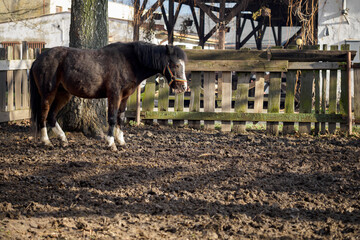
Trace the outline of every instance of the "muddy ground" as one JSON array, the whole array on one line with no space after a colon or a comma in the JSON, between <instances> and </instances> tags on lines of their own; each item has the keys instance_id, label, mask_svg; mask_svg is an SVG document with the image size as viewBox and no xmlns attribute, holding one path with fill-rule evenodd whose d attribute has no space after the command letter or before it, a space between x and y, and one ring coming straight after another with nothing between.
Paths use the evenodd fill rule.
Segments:
<instances>
[{"instance_id":1,"label":"muddy ground","mask_svg":"<svg viewBox=\"0 0 360 240\"><path fill-rule=\"evenodd\" d=\"M115 153L106 149L104 141L85 137L79 133L66 133L71 144L64 149L56 139L53 148L44 147L31 141L29 123L0 124L0 239L261 239L268 238L291 239L360 239L360 137L347 138L337 136L315 137L308 136L272 137L260 132L251 132L246 135L157 126L125 127L125 138L128 144Z\"/></svg>"}]
</instances>

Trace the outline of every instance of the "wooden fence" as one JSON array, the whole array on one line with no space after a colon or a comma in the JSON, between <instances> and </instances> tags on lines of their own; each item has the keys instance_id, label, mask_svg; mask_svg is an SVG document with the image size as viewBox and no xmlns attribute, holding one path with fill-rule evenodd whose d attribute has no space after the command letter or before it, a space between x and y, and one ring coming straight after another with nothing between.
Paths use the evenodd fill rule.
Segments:
<instances>
[{"instance_id":1,"label":"wooden fence","mask_svg":"<svg viewBox=\"0 0 360 240\"><path fill-rule=\"evenodd\" d=\"M0 48L0 122L4 122L17 120L28 119L30 118L29 90L28 73L34 58L34 49L27 49L22 55L24 59L20 59L22 49L19 44L16 46L9 46L5 48Z\"/></svg>"},{"instance_id":2,"label":"wooden fence","mask_svg":"<svg viewBox=\"0 0 360 240\"><path fill-rule=\"evenodd\" d=\"M272 49L264 51L209 50L186 50L189 60L186 66L187 71L191 71L190 93L170 95L167 84L160 84L157 91L154 78L148 79L142 97L141 119L147 122L157 119L158 122L167 124L168 120L172 120L175 126L184 124L185 119L191 127L200 128L201 124L206 129L214 129L215 124L221 123L221 130L226 131L233 130L239 132L244 132L246 128L246 122L266 122L267 132L275 135L279 134L279 123L283 122L283 134L294 133L297 124L299 133L311 133L312 122L315 127L315 133L335 132L337 122L342 131L348 131L352 129L348 122L350 105L348 75L346 66L348 54L352 60L357 52L348 50L348 46L344 45L340 51L333 46L330 51L309 49L301 50L292 50ZM358 123L360 117L359 106L360 99L359 92L360 78L359 69L355 68L355 96L354 105L355 119ZM131 119L135 118L136 102L134 94L128 102L127 117ZM268 94L264 93L264 85L268 85ZM339 85L337 75L339 71L341 77ZM252 83L251 76L257 76ZM268 77L268 81L264 80Z\"/></svg>"},{"instance_id":3,"label":"wooden fence","mask_svg":"<svg viewBox=\"0 0 360 240\"><path fill-rule=\"evenodd\" d=\"M245 132L246 122L266 122L268 132L277 135L279 131L279 123L283 122L283 133L293 133L297 124L300 133L310 133L313 122L315 127L315 132L335 132L337 122L345 132L349 127L347 120L349 113L349 89L346 65L347 46L343 46L343 50L339 51L332 47L332 51L308 50L287 50L273 49L265 51L207 50L186 50L189 60L186 67L191 74L190 87L191 91L184 94L171 95L167 84L156 85L155 78L149 78L142 94L142 106L141 117L144 122L151 122L155 119L162 124L167 124L170 119L175 126L183 125L185 119L191 127L199 128L202 124L206 129L214 129L216 124L221 123L221 130L226 131L233 130L239 132ZM34 50L28 49L28 53L22 55L30 59L17 59L20 54L12 54L22 49L13 50L8 46L8 50L0 49L0 122L24 119L30 118L29 99L28 71L33 60ZM354 93L353 110L355 122L360 124L360 69L358 64L353 64L354 74ZM135 118L136 103L135 94L128 100L127 118ZM339 85L337 76L339 71L341 77ZM352 59L356 54L353 50L351 54ZM269 86L266 94L264 86ZM256 77L252 83L251 76Z\"/></svg>"}]
</instances>

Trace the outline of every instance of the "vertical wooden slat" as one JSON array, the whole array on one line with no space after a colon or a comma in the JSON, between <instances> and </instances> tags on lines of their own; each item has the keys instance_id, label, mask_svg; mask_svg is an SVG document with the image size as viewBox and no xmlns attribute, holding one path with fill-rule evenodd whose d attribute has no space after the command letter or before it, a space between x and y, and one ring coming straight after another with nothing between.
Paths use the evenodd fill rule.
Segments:
<instances>
[{"instance_id":1,"label":"vertical wooden slat","mask_svg":"<svg viewBox=\"0 0 360 240\"><path fill-rule=\"evenodd\" d=\"M326 106L327 100L326 102L327 84L327 70L323 69L321 72L322 76L322 81L321 98L321 113L324 114L326 113ZM321 125L321 134L325 134L326 132L326 122L322 122ZM327 46L325 43L323 46L323 50L325 51L327 50Z\"/></svg>"},{"instance_id":2,"label":"vertical wooden slat","mask_svg":"<svg viewBox=\"0 0 360 240\"><path fill-rule=\"evenodd\" d=\"M15 44L17 45L14 45L13 49L15 50L13 50L14 54L13 59L17 60L20 59L21 50L21 46L19 44Z\"/></svg>"},{"instance_id":3,"label":"vertical wooden slat","mask_svg":"<svg viewBox=\"0 0 360 240\"><path fill-rule=\"evenodd\" d=\"M344 117L348 115L348 91L347 72L346 67L343 67L341 70L341 87L339 105L339 113L343 115ZM346 133L348 130L348 123L341 123L340 126L340 131L344 133ZM341 46L341 50L349 50L350 48L349 44L342 44ZM346 63L344 63L344 66L346 66Z\"/></svg>"},{"instance_id":4,"label":"vertical wooden slat","mask_svg":"<svg viewBox=\"0 0 360 240\"><path fill-rule=\"evenodd\" d=\"M144 93L144 97L142 101L142 110L145 111L152 111L154 110L155 92L156 85L155 80L156 80L156 76L152 76L146 80L145 90ZM144 123L147 124L152 124L153 122L152 118L151 120L144 120Z\"/></svg>"},{"instance_id":5,"label":"vertical wooden slat","mask_svg":"<svg viewBox=\"0 0 360 240\"><path fill-rule=\"evenodd\" d=\"M204 105L204 112L215 112L215 72L204 72L204 101L203 99ZM204 128L208 130L213 130L215 126L214 125L214 121L206 121L205 119L204 124Z\"/></svg>"},{"instance_id":6,"label":"vertical wooden slat","mask_svg":"<svg viewBox=\"0 0 360 240\"><path fill-rule=\"evenodd\" d=\"M22 99L21 92L22 74L22 70L15 70L14 73L14 83L15 103L15 109L17 110L21 108L21 97Z\"/></svg>"},{"instance_id":7,"label":"vertical wooden slat","mask_svg":"<svg viewBox=\"0 0 360 240\"><path fill-rule=\"evenodd\" d=\"M311 113L312 105L312 100L314 72L312 71L303 71L301 72L301 76L300 103L300 110L299 108L300 113ZM301 122L303 123L299 123L299 133L303 133L310 134L311 130L311 123Z\"/></svg>"},{"instance_id":8,"label":"vertical wooden slat","mask_svg":"<svg viewBox=\"0 0 360 240\"><path fill-rule=\"evenodd\" d=\"M320 74L318 70L316 71L314 71L315 87L315 113L318 114L320 113L320 78L319 74ZM317 135L318 135L320 131L320 126L319 122L317 122L315 123L315 127L314 134Z\"/></svg>"},{"instance_id":9,"label":"vertical wooden slat","mask_svg":"<svg viewBox=\"0 0 360 240\"><path fill-rule=\"evenodd\" d=\"M174 111L177 112L182 112L184 108L184 93L176 93L175 96ZM182 120L173 120L173 126L175 127L182 126L184 125L184 121Z\"/></svg>"},{"instance_id":10,"label":"vertical wooden slat","mask_svg":"<svg viewBox=\"0 0 360 240\"><path fill-rule=\"evenodd\" d=\"M229 112L231 111L232 95L232 76L231 72L222 72L222 77L223 81L222 88L222 112ZM231 131L231 121L222 121L221 130L222 131L227 132Z\"/></svg>"},{"instance_id":11,"label":"vertical wooden slat","mask_svg":"<svg viewBox=\"0 0 360 240\"><path fill-rule=\"evenodd\" d=\"M337 70L330 70L330 76L329 95L329 114L332 114L337 113ZM332 122L329 122L328 125L329 133L334 133L336 129L336 123ZM333 45L329 47L332 50L338 50L338 46L337 45Z\"/></svg>"},{"instance_id":12,"label":"vertical wooden slat","mask_svg":"<svg viewBox=\"0 0 360 240\"><path fill-rule=\"evenodd\" d=\"M236 93L235 108L235 112L238 113L246 113L248 108L248 97L249 85L250 73L246 73L242 72L238 74L238 81ZM245 133L246 131L246 121L234 121L233 124L233 130L236 132L241 133Z\"/></svg>"},{"instance_id":13,"label":"vertical wooden slat","mask_svg":"<svg viewBox=\"0 0 360 240\"><path fill-rule=\"evenodd\" d=\"M162 85L161 83L159 89L158 106L158 111L168 111L169 101L169 87L167 81L165 79L165 81ZM167 125L168 124L168 120L158 120L158 123L163 125Z\"/></svg>"},{"instance_id":14,"label":"vertical wooden slat","mask_svg":"<svg viewBox=\"0 0 360 240\"><path fill-rule=\"evenodd\" d=\"M13 75L13 71L7 71L6 79L7 85L8 94L7 99L7 111L11 111L14 110L14 86Z\"/></svg>"},{"instance_id":15,"label":"vertical wooden slat","mask_svg":"<svg viewBox=\"0 0 360 240\"><path fill-rule=\"evenodd\" d=\"M191 87L190 85L191 93L190 104L189 111L192 112L199 112L200 110L200 102L201 82L201 72L192 72L191 75ZM200 121L195 121L189 120L189 126L193 128L200 128Z\"/></svg>"},{"instance_id":16,"label":"vertical wooden slat","mask_svg":"<svg viewBox=\"0 0 360 240\"><path fill-rule=\"evenodd\" d=\"M286 73L286 88L285 107L285 113L294 113L295 105L294 107L295 95L295 87L297 75L297 71L295 70L291 70ZM295 132L294 123L295 122L284 122L283 130L283 134L292 134Z\"/></svg>"},{"instance_id":17,"label":"vertical wooden slat","mask_svg":"<svg viewBox=\"0 0 360 240\"><path fill-rule=\"evenodd\" d=\"M127 102L127 111L131 112L135 112L136 110L136 100L137 94L136 89L135 91L129 98ZM132 117L133 118L128 118L128 121L133 121L136 119Z\"/></svg>"},{"instance_id":18,"label":"vertical wooden slat","mask_svg":"<svg viewBox=\"0 0 360 240\"><path fill-rule=\"evenodd\" d=\"M354 109L355 121L358 125L360 122L360 63L358 67L359 68L354 68Z\"/></svg>"},{"instance_id":19,"label":"vertical wooden slat","mask_svg":"<svg viewBox=\"0 0 360 240\"><path fill-rule=\"evenodd\" d=\"M7 71L0 71L0 111L5 111L6 107L6 102L7 82Z\"/></svg>"},{"instance_id":20,"label":"vertical wooden slat","mask_svg":"<svg viewBox=\"0 0 360 240\"><path fill-rule=\"evenodd\" d=\"M27 70L22 70L22 108L27 109L28 109L30 105L30 101L29 96L30 96L29 91L29 82L27 74Z\"/></svg>"},{"instance_id":21,"label":"vertical wooden slat","mask_svg":"<svg viewBox=\"0 0 360 240\"><path fill-rule=\"evenodd\" d=\"M260 73L258 72L256 73L255 88L255 93L254 108L254 112L257 113L261 113L263 112L263 108L264 90L264 73Z\"/></svg>"},{"instance_id":22,"label":"vertical wooden slat","mask_svg":"<svg viewBox=\"0 0 360 240\"><path fill-rule=\"evenodd\" d=\"M275 73L271 73L270 76L270 83L268 101L268 113L279 113L280 109L280 105L281 85L281 75L280 71ZM279 123L277 122L267 122L267 133L273 135L277 136L278 135L278 131Z\"/></svg>"}]
</instances>

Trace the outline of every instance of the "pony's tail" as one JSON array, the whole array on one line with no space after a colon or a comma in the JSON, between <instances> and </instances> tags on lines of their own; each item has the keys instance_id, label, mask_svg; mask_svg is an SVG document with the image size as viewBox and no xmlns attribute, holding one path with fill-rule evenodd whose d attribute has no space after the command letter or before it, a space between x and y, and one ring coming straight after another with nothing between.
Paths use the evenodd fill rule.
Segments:
<instances>
[{"instance_id":1,"label":"pony's tail","mask_svg":"<svg viewBox=\"0 0 360 240\"><path fill-rule=\"evenodd\" d=\"M36 139L40 130L40 126L41 106L41 97L38 90L33 74L33 67L31 67L29 75L30 87L30 100L31 116L31 120L34 133Z\"/></svg>"}]
</instances>

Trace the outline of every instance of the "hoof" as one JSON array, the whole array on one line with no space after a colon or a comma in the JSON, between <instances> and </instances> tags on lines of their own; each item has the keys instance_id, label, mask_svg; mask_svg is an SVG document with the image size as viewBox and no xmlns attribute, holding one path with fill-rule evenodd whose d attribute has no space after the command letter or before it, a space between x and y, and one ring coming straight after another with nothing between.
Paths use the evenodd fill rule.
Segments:
<instances>
[{"instance_id":1,"label":"hoof","mask_svg":"<svg viewBox=\"0 0 360 240\"><path fill-rule=\"evenodd\" d=\"M113 144L109 146L109 149L114 152L117 152L117 148L115 144Z\"/></svg>"},{"instance_id":2,"label":"hoof","mask_svg":"<svg viewBox=\"0 0 360 240\"><path fill-rule=\"evenodd\" d=\"M44 141L42 142L44 146L51 147L53 147L52 143L48 140L49 141Z\"/></svg>"},{"instance_id":3,"label":"hoof","mask_svg":"<svg viewBox=\"0 0 360 240\"><path fill-rule=\"evenodd\" d=\"M68 141L62 141L61 144L62 147L66 147L70 145L69 144Z\"/></svg>"},{"instance_id":4,"label":"hoof","mask_svg":"<svg viewBox=\"0 0 360 240\"><path fill-rule=\"evenodd\" d=\"M119 145L121 146L125 146L126 144L126 142L124 141L119 141Z\"/></svg>"}]
</instances>

